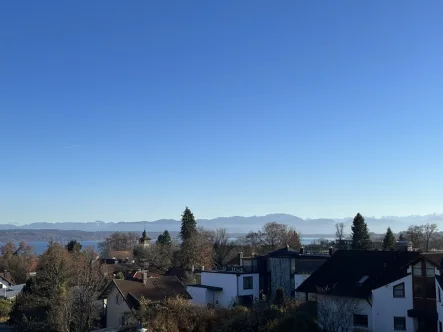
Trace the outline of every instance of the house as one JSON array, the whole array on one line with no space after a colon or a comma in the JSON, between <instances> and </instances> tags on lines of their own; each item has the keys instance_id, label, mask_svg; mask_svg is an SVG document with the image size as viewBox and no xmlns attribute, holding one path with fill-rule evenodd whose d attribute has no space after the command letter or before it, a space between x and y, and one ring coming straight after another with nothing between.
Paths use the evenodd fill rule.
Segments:
<instances>
[{"instance_id":1,"label":"house","mask_svg":"<svg viewBox=\"0 0 443 332\"><path fill-rule=\"evenodd\" d=\"M408 251L363 251L351 250L349 251L338 251L324 264L297 288L297 292L303 292L309 297L317 301L319 323L327 321L327 311L319 309L328 305L331 309L337 304L356 303L355 309L350 318L352 327L365 331L377 331L384 332L401 330L415 332L418 328L431 332L437 331L437 303L436 298L438 294L436 272L436 267L440 266L440 262L443 257L442 253L423 253ZM330 313L337 314L334 308Z\"/></svg>"},{"instance_id":2,"label":"house","mask_svg":"<svg viewBox=\"0 0 443 332\"><path fill-rule=\"evenodd\" d=\"M272 300L275 296L277 288L282 288L286 298L297 297L295 290L308 276L319 268L330 256L328 255L318 255L306 254L303 247L298 251L287 246L272 252L267 255L267 261L268 271L267 275L268 279L268 287L267 292Z\"/></svg>"},{"instance_id":3,"label":"house","mask_svg":"<svg viewBox=\"0 0 443 332\"><path fill-rule=\"evenodd\" d=\"M200 284L201 282L201 275L202 269L195 269L193 266L191 269L175 267L170 269L164 274L167 276L176 276L180 281L180 282L186 286L192 284Z\"/></svg>"},{"instance_id":4,"label":"house","mask_svg":"<svg viewBox=\"0 0 443 332\"><path fill-rule=\"evenodd\" d=\"M9 272L9 271L4 270L6 271L0 273L0 288L4 287L5 286L7 287L15 285L15 284L14 280Z\"/></svg>"},{"instance_id":5,"label":"house","mask_svg":"<svg viewBox=\"0 0 443 332\"><path fill-rule=\"evenodd\" d=\"M25 285L26 284L20 284L18 285L14 285L8 286L2 285L0 288L0 298L2 298L12 300L20 293Z\"/></svg>"},{"instance_id":6,"label":"house","mask_svg":"<svg viewBox=\"0 0 443 332\"><path fill-rule=\"evenodd\" d=\"M253 304L253 302L259 299L259 277L258 273L230 271L201 271L200 276L200 283L188 285L187 290L192 297L192 302L195 304L207 305L217 307L223 307L227 308L237 304L248 306Z\"/></svg>"},{"instance_id":7,"label":"house","mask_svg":"<svg viewBox=\"0 0 443 332\"><path fill-rule=\"evenodd\" d=\"M113 260L115 264L134 263L133 254L133 252L128 250L123 251L119 250L120 251L115 250L111 250L109 253L109 258L108 256L107 261L110 263L111 260Z\"/></svg>"},{"instance_id":8,"label":"house","mask_svg":"<svg viewBox=\"0 0 443 332\"><path fill-rule=\"evenodd\" d=\"M116 328L136 323L134 313L138 309L142 298L153 301L160 301L177 296L181 296L187 299L192 299L184 286L175 276L171 277L164 276L155 278L149 278L146 272L142 280L112 280L99 297L103 302L106 325L107 328Z\"/></svg>"},{"instance_id":9,"label":"house","mask_svg":"<svg viewBox=\"0 0 443 332\"><path fill-rule=\"evenodd\" d=\"M329 250L329 255L319 254L310 254L305 252L303 246L299 251L287 246L262 256L244 257L240 260L243 268L239 271L259 273L259 283L260 297L263 299L274 300L277 288L283 288L285 298L299 298L299 294L296 294L295 289L312 273L320 267L323 263L329 259L332 250Z\"/></svg>"}]
</instances>

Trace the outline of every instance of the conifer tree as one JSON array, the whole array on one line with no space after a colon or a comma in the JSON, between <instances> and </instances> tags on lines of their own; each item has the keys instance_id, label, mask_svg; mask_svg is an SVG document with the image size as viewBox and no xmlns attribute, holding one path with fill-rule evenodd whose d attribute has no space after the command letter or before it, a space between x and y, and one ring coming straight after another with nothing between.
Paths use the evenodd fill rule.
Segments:
<instances>
[{"instance_id":1,"label":"conifer tree","mask_svg":"<svg viewBox=\"0 0 443 332\"><path fill-rule=\"evenodd\" d=\"M170 234L166 229L163 233L158 236L157 243L161 245L171 245L172 243L171 236L170 238Z\"/></svg>"},{"instance_id":2,"label":"conifer tree","mask_svg":"<svg viewBox=\"0 0 443 332\"><path fill-rule=\"evenodd\" d=\"M371 243L369 235L369 231L367 225L363 216L358 212L354 219L351 227L352 233L352 248L362 250L369 250L371 247Z\"/></svg>"},{"instance_id":3,"label":"conifer tree","mask_svg":"<svg viewBox=\"0 0 443 332\"><path fill-rule=\"evenodd\" d=\"M185 241L189 239L196 233L197 229L197 224L194 216L190 209L187 206L185 210L183 213L182 218L182 222L180 234L182 241Z\"/></svg>"},{"instance_id":4,"label":"conifer tree","mask_svg":"<svg viewBox=\"0 0 443 332\"><path fill-rule=\"evenodd\" d=\"M389 228L388 226L387 231L383 240L383 249L388 250L394 247L395 243L395 238L393 233L390 227Z\"/></svg>"}]
</instances>

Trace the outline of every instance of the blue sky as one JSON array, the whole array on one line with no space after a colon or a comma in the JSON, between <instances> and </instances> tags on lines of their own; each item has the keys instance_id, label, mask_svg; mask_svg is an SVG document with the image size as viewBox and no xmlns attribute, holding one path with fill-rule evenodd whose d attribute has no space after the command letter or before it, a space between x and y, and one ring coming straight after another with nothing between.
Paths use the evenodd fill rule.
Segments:
<instances>
[{"instance_id":1,"label":"blue sky","mask_svg":"<svg viewBox=\"0 0 443 332\"><path fill-rule=\"evenodd\" d=\"M38 221L127 221L178 218L187 204L199 218L236 215L260 215L276 212L290 213L303 217L346 217L360 212L366 215L404 215L443 212L443 26L441 1L237 1L28 1L5 1L0 12L0 222L26 223Z\"/></svg>"}]
</instances>

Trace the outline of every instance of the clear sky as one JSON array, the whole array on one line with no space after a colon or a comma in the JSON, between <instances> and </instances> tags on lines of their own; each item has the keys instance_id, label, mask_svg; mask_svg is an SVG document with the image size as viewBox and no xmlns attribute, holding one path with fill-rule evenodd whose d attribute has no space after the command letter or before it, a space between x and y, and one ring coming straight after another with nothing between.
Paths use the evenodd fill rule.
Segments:
<instances>
[{"instance_id":1,"label":"clear sky","mask_svg":"<svg viewBox=\"0 0 443 332\"><path fill-rule=\"evenodd\" d=\"M289 213L304 217L347 217L360 212L366 215L404 215L443 212L443 2L439 0L421 1L350 1L262 1L258 0L188 1L34 1L3 1L0 8L0 223L26 223L38 221L127 221L178 218L187 204L198 218L238 215L260 215L276 212Z\"/></svg>"}]
</instances>

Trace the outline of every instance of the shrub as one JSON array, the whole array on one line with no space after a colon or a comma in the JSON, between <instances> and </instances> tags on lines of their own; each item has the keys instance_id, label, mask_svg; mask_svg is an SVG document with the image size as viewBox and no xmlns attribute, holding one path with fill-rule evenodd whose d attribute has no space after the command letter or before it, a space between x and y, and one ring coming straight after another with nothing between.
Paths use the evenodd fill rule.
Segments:
<instances>
[{"instance_id":1,"label":"shrub","mask_svg":"<svg viewBox=\"0 0 443 332\"><path fill-rule=\"evenodd\" d=\"M234 332L238 331L247 332L280 332L296 330L298 332L316 332L318 329L314 319L309 313L295 302L291 301L287 301L282 305L276 305L265 303L258 303L251 308L247 308L242 306L236 306L228 309L218 308L212 308L192 304L188 301L180 298L176 298L161 302L153 302L142 300L139 316L145 328L150 332L204 332L208 331L221 332Z\"/></svg>"}]
</instances>

